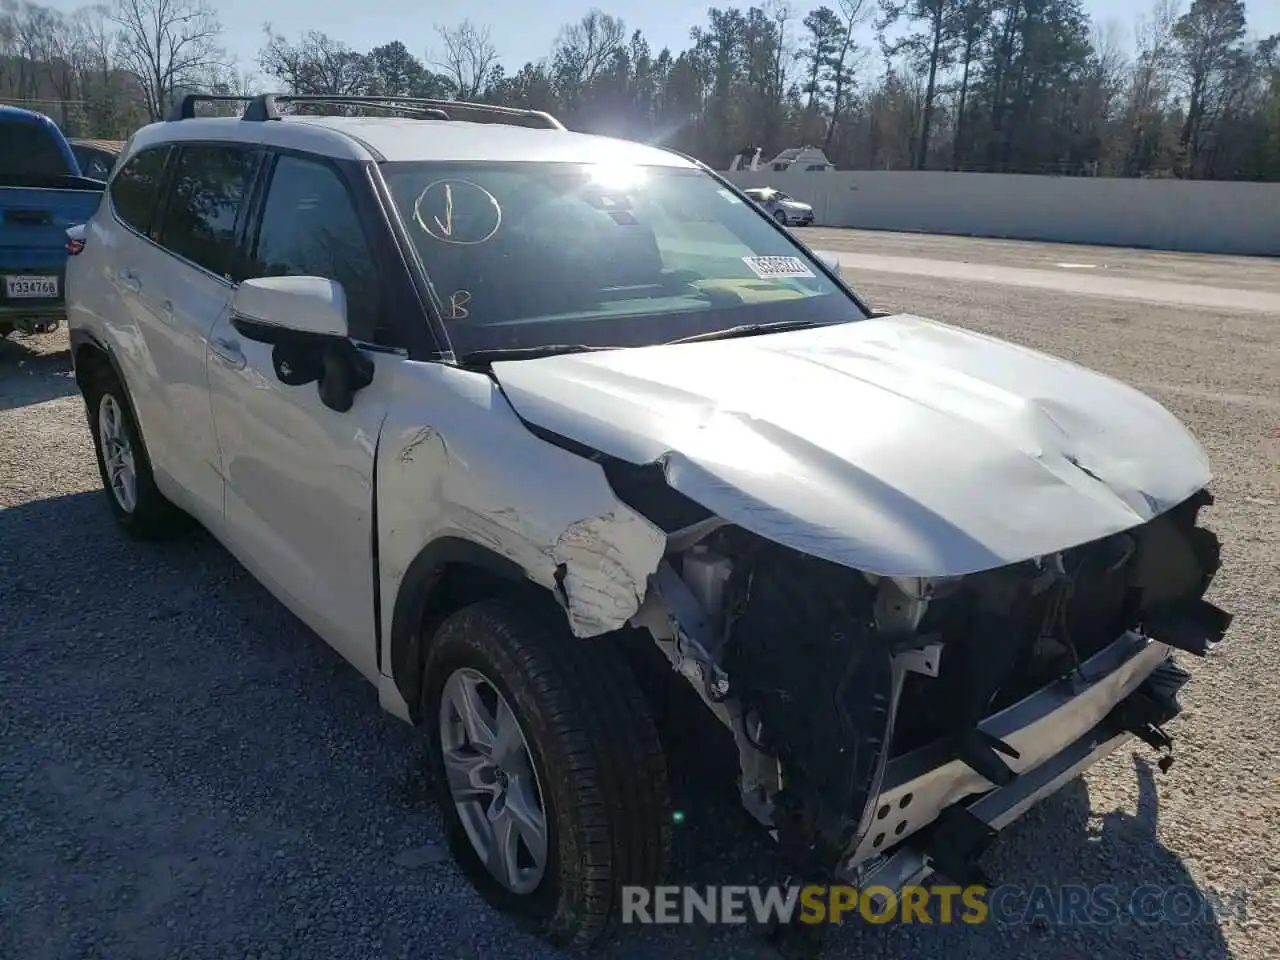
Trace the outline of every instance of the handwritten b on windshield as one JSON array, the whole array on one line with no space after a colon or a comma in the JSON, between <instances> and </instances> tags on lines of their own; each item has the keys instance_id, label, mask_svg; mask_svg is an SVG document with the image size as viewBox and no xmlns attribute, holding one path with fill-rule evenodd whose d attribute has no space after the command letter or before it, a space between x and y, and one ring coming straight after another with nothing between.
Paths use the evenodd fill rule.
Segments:
<instances>
[{"instance_id":1,"label":"handwritten b on windshield","mask_svg":"<svg viewBox=\"0 0 1280 960\"><path fill-rule=\"evenodd\" d=\"M453 293L444 307L444 319L451 321L465 319L470 315L468 306L471 300L471 293L466 290L458 290Z\"/></svg>"}]
</instances>

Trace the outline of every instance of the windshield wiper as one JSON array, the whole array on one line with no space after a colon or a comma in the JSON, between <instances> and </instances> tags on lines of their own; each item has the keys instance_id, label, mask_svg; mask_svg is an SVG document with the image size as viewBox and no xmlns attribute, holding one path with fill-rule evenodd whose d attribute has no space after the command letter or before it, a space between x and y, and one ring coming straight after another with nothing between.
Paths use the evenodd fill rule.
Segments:
<instances>
[{"instance_id":1,"label":"windshield wiper","mask_svg":"<svg viewBox=\"0 0 1280 960\"><path fill-rule=\"evenodd\" d=\"M810 327L831 325L826 321L793 321L778 321L770 323L746 324L693 335L668 341L664 345L727 339L771 333Z\"/></svg>"},{"instance_id":2,"label":"windshield wiper","mask_svg":"<svg viewBox=\"0 0 1280 960\"><path fill-rule=\"evenodd\" d=\"M458 358L459 363L465 365L481 365L502 361L514 361L583 352L590 352L611 349L611 347L599 347L580 344L549 344L545 345L525 347L481 349L462 354Z\"/></svg>"}]
</instances>

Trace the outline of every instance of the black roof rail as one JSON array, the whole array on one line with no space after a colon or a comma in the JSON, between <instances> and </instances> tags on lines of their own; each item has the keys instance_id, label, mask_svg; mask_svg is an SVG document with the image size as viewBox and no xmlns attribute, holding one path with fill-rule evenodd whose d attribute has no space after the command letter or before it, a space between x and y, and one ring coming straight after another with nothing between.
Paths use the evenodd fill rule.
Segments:
<instances>
[{"instance_id":1,"label":"black roof rail","mask_svg":"<svg viewBox=\"0 0 1280 960\"><path fill-rule=\"evenodd\" d=\"M178 104L173 107L167 119L169 121L175 121L195 118L195 104L206 102L228 102L251 103L255 98L251 96L243 96L200 94L186 94Z\"/></svg>"},{"instance_id":2,"label":"black roof rail","mask_svg":"<svg viewBox=\"0 0 1280 960\"><path fill-rule=\"evenodd\" d=\"M545 129L566 130L563 124L547 112L460 101L394 96L371 95L289 94L262 94L252 99L241 118L246 121L280 120L282 116L277 105L288 103L308 103L371 107L417 113L424 118L449 120L453 111L478 113L492 116L537 120Z\"/></svg>"}]
</instances>

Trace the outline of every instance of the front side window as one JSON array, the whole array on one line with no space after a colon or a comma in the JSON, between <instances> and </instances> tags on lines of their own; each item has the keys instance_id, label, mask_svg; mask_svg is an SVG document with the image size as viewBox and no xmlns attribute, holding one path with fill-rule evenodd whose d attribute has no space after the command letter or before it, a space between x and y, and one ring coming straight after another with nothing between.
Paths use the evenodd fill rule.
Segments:
<instances>
[{"instance_id":1,"label":"front side window","mask_svg":"<svg viewBox=\"0 0 1280 960\"><path fill-rule=\"evenodd\" d=\"M253 148L232 144L202 144L181 147L164 213L160 242L164 247L215 274L229 276L235 249L235 235L237 219L256 166L258 152Z\"/></svg>"},{"instance_id":2,"label":"front side window","mask_svg":"<svg viewBox=\"0 0 1280 960\"><path fill-rule=\"evenodd\" d=\"M109 189L112 205L117 216L127 225L144 236L149 234L165 167L170 150L168 146L145 148L127 160L111 182Z\"/></svg>"},{"instance_id":3,"label":"front side window","mask_svg":"<svg viewBox=\"0 0 1280 960\"><path fill-rule=\"evenodd\" d=\"M275 167L246 276L316 276L341 282L346 296L349 323L353 337L377 342L382 299L376 264L350 195L337 172L325 162L282 155Z\"/></svg>"},{"instance_id":4,"label":"front side window","mask_svg":"<svg viewBox=\"0 0 1280 960\"><path fill-rule=\"evenodd\" d=\"M450 163L403 162L382 164L383 175L433 288L456 353L559 345L630 346L653 344L748 324L783 322L826 323L863 319L863 310L807 253L748 203L701 170L659 167L605 167L552 163Z\"/></svg>"},{"instance_id":5,"label":"front side window","mask_svg":"<svg viewBox=\"0 0 1280 960\"><path fill-rule=\"evenodd\" d=\"M72 148L75 154L83 176L105 181L109 176L115 160L111 155L102 151L84 148Z\"/></svg>"}]
</instances>

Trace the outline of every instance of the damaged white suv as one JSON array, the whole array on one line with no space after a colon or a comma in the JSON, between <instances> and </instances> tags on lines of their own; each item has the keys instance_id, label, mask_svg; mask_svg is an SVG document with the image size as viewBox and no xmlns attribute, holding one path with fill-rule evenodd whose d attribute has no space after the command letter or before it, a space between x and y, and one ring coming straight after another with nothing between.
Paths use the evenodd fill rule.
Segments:
<instances>
[{"instance_id":1,"label":"damaged white suv","mask_svg":"<svg viewBox=\"0 0 1280 960\"><path fill-rule=\"evenodd\" d=\"M455 855L481 890L561 943L589 943L610 926L624 885L659 883L671 844L666 762L641 682L645 652L660 657L669 682L690 685L736 745L742 801L794 863L795 874L895 887L936 872L965 883L995 832L1134 735L1163 750L1185 674L1170 659L1173 647L1203 655L1231 620L1202 597L1220 564L1217 538L1197 524L1211 472L1203 449L1162 406L1116 381L1017 346L910 315L874 316L823 259L703 165L657 148L568 132L549 115L454 103L395 101L396 117L360 117L388 103L348 100L330 117L321 98L255 97L240 119L194 118L197 97L132 138L94 218L71 238L67 283L73 357L111 509L129 533L156 537L198 520L284 603L376 685L385 709L424 728Z\"/></svg>"}]
</instances>

